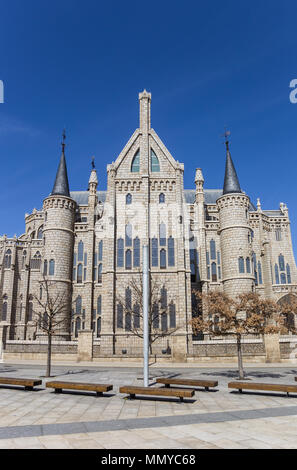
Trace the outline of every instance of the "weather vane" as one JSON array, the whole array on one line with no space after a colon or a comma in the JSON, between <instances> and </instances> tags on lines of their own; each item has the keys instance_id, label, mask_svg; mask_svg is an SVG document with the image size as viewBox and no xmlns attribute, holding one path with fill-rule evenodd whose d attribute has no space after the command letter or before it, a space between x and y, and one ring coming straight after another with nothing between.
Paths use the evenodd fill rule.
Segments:
<instances>
[{"instance_id":1,"label":"weather vane","mask_svg":"<svg viewBox=\"0 0 297 470\"><path fill-rule=\"evenodd\" d=\"M95 169L95 158L93 155L92 159L92 163L91 161L92 167L92 169Z\"/></svg>"},{"instance_id":2,"label":"weather vane","mask_svg":"<svg viewBox=\"0 0 297 470\"><path fill-rule=\"evenodd\" d=\"M66 146L65 142L66 136L65 129L63 130L62 139L62 149L64 153L65 144Z\"/></svg>"},{"instance_id":3,"label":"weather vane","mask_svg":"<svg viewBox=\"0 0 297 470\"><path fill-rule=\"evenodd\" d=\"M227 150L229 149L229 138L231 134L231 133L225 126L225 131L223 135L221 135L225 138L225 142Z\"/></svg>"}]
</instances>

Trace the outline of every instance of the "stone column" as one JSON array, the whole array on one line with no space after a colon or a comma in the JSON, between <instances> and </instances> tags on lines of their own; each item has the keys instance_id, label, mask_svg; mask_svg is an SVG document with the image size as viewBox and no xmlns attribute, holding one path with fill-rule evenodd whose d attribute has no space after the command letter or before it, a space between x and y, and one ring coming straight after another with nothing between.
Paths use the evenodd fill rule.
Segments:
<instances>
[{"instance_id":1,"label":"stone column","mask_svg":"<svg viewBox=\"0 0 297 470\"><path fill-rule=\"evenodd\" d=\"M90 328L89 330L80 330L78 333L78 341L77 358L77 362L84 361L92 361L93 357L93 332Z\"/></svg>"}]
</instances>

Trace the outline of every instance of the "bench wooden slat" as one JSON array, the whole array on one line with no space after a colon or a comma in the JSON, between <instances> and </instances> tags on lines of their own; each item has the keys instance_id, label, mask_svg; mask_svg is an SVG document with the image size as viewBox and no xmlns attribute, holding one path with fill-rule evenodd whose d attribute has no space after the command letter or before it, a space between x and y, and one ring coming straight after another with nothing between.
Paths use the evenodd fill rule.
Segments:
<instances>
[{"instance_id":1,"label":"bench wooden slat","mask_svg":"<svg viewBox=\"0 0 297 470\"><path fill-rule=\"evenodd\" d=\"M177 389L171 388L169 389L165 388L147 387L127 386L123 386L119 388L119 392L129 394L132 398L136 395L152 395L159 396L157 395L164 396L172 396L180 398L181 402L185 397L191 397L194 395L195 391L191 389Z\"/></svg>"},{"instance_id":2,"label":"bench wooden slat","mask_svg":"<svg viewBox=\"0 0 297 470\"><path fill-rule=\"evenodd\" d=\"M40 385L42 384L42 380L38 379L25 378L5 377L0 377L0 384L17 385L32 388L35 386Z\"/></svg>"},{"instance_id":3,"label":"bench wooden slat","mask_svg":"<svg viewBox=\"0 0 297 470\"><path fill-rule=\"evenodd\" d=\"M195 379L172 378L171 378L157 378L156 381L158 383L164 384L168 386L173 385L182 385L189 386L204 387L206 390L210 387L215 387L218 385L218 381L205 380Z\"/></svg>"},{"instance_id":4,"label":"bench wooden slat","mask_svg":"<svg viewBox=\"0 0 297 470\"><path fill-rule=\"evenodd\" d=\"M292 392L296 392L297 394L297 385L291 384L277 384L263 383L247 382L234 381L236 382L232 382L228 383L228 388L234 388L240 390L246 389L247 390L254 390L273 391L288 392L286 393Z\"/></svg>"},{"instance_id":5,"label":"bench wooden slat","mask_svg":"<svg viewBox=\"0 0 297 470\"><path fill-rule=\"evenodd\" d=\"M74 382L53 381L49 381L45 384L47 388L54 388L55 390L70 389L77 390L90 391L94 391L98 393L101 393L109 391L113 389L113 385L111 384L101 384Z\"/></svg>"}]
</instances>

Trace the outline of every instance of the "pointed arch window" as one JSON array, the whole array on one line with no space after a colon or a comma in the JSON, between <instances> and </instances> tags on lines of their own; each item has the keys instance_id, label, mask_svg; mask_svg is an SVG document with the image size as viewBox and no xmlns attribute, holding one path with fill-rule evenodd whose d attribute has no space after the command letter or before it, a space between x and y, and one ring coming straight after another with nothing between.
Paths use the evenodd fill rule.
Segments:
<instances>
[{"instance_id":1,"label":"pointed arch window","mask_svg":"<svg viewBox=\"0 0 297 470\"><path fill-rule=\"evenodd\" d=\"M279 271L278 266L279 265L275 264L275 283L278 284L279 284Z\"/></svg>"},{"instance_id":2,"label":"pointed arch window","mask_svg":"<svg viewBox=\"0 0 297 470\"><path fill-rule=\"evenodd\" d=\"M216 260L216 247L215 240L211 239L213 240L210 240L210 254L211 260Z\"/></svg>"},{"instance_id":3,"label":"pointed arch window","mask_svg":"<svg viewBox=\"0 0 297 470\"><path fill-rule=\"evenodd\" d=\"M33 269L40 269L41 261L41 255L39 251L37 251L31 260L30 265L32 270Z\"/></svg>"},{"instance_id":4,"label":"pointed arch window","mask_svg":"<svg viewBox=\"0 0 297 470\"><path fill-rule=\"evenodd\" d=\"M6 252L5 256L4 265L5 268L10 268L11 266L11 251L9 248Z\"/></svg>"},{"instance_id":5,"label":"pointed arch window","mask_svg":"<svg viewBox=\"0 0 297 470\"><path fill-rule=\"evenodd\" d=\"M159 203L165 203L165 194L163 193L162 192L159 196Z\"/></svg>"},{"instance_id":6,"label":"pointed arch window","mask_svg":"<svg viewBox=\"0 0 297 470\"><path fill-rule=\"evenodd\" d=\"M166 251L165 249L161 249L160 252L160 268L164 269L165 267L166 269Z\"/></svg>"},{"instance_id":7,"label":"pointed arch window","mask_svg":"<svg viewBox=\"0 0 297 470\"><path fill-rule=\"evenodd\" d=\"M78 263L77 270L77 283L82 283L83 268L81 262L79 265Z\"/></svg>"},{"instance_id":8,"label":"pointed arch window","mask_svg":"<svg viewBox=\"0 0 297 470\"><path fill-rule=\"evenodd\" d=\"M54 275L55 273L55 260L51 259L49 262L49 275Z\"/></svg>"},{"instance_id":9,"label":"pointed arch window","mask_svg":"<svg viewBox=\"0 0 297 470\"><path fill-rule=\"evenodd\" d=\"M246 259L246 272L249 273L251 272L251 268L250 259L248 256Z\"/></svg>"},{"instance_id":10,"label":"pointed arch window","mask_svg":"<svg viewBox=\"0 0 297 470\"><path fill-rule=\"evenodd\" d=\"M217 282L217 267L215 262L212 262L211 266L211 270L212 282Z\"/></svg>"},{"instance_id":11,"label":"pointed arch window","mask_svg":"<svg viewBox=\"0 0 297 470\"><path fill-rule=\"evenodd\" d=\"M127 251L126 249L125 258L125 269L131 269L132 267L132 252L129 248Z\"/></svg>"},{"instance_id":12,"label":"pointed arch window","mask_svg":"<svg viewBox=\"0 0 297 470\"><path fill-rule=\"evenodd\" d=\"M101 329L101 317L98 317L97 320L97 337L101 336L100 335Z\"/></svg>"},{"instance_id":13,"label":"pointed arch window","mask_svg":"<svg viewBox=\"0 0 297 470\"><path fill-rule=\"evenodd\" d=\"M123 307L121 303L117 304L117 328L123 328Z\"/></svg>"},{"instance_id":14,"label":"pointed arch window","mask_svg":"<svg viewBox=\"0 0 297 470\"><path fill-rule=\"evenodd\" d=\"M292 283L291 282L291 277L290 268L289 264L286 264L287 281L288 284Z\"/></svg>"},{"instance_id":15,"label":"pointed arch window","mask_svg":"<svg viewBox=\"0 0 297 470\"><path fill-rule=\"evenodd\" d=\"M103 251L103 240L101 240L98 244L98 260L101 261L102 261Z\"/></svg>"},{"instance_id":16,"label":"pointed arch window","mask_svg":"<svg viewBox=\"0 0 297 470\"><path fill-rule=\"evenodd\" d=\"M174 239L171 235L168 239L168 266L172 266L171 267L175 265L175 252L174 243Z\"/></svg>"},{"instance_id":17,"label":"pointed arch window","mask_svg":"<svg viewBox=\"0 0 297 470\"><path fill-rule=\"evenodd\" d=\"M78 261L83 261L83 255L84 249L84 245L82 241L81 240L78 244Z\"/></svg>"},{"instance_id":18,"label":"pointed arch window","mask_svg":"<svg viewBox=\"0 0 297 470\"><path fill-rule=\"evenodd\" d=\"M160 172L160 167L158 158L152 148L151 151L151 172Z\"/></svg>"},{"instance_id":19,"label":"pointed arch window","mask_svg":"<svg viewBox=\"0 0 297 470\"><path fill-rule=\"evenodd\" d=\"M169 327L172 328L176 328L176 309L174 304L172 300L169 306Z\"/></svg>"},{"instance_id":20,"label":"pointed arch window","mask_svg":"<svg viewBox=\"0 0 297 470\"><path fill-rule=\"evenodd\" d=\"M282 272L280 275L281 284L286 284L286 274Z\"/></svg>"},{"instance_id":21,"label":"pointed arch window","mask_svg":"<svg viewBox=\"0 0 297 470\"><path fill-rule=\"evenodd\" d=\"M75 335L76 339L78 337L78 333L81 329L81 320L79 316L76 320L75 325Z\"/></svg>"},{"instance_id":22,"label":"pointed arch window","mask_svg":"<svg viewBox=\"0 0 297 470\"><path fill-rule=\"evenodd\" d=\"M119 267L123 267L124 263L124 240L121 238L120 237L117 241L117 266Z\"/></svg>"},{"instance_id":23,"label":"pointed arch window","mask_svg":"<svg viewBox=\"0 0 297 470\"><path fill-rule=\"evenodd\" d=\"M37 234L37 239L42 239L43 235L43 225L39 227Z\"/></svg>"},{"instance_id":24,"label":"pointed arch window","mask_svg":"<svg viewBox=\"0 0 297 470\"><path fill-rule=\"evenodd\" d=\"M140 327L140 307L138 303L135 303L133 307L133 321L134 329L139 329Z\"/></svg>"},{"instance_id":25,"label":"pointed arch window","mask_svg":"<svg viewBox=\"0 0 297 470\"><path fill-rule=\"evenodd\" d=\"M158 239L156 238L152 238L152 267L157 267L158 265Z\"/></svg>"},{"instance_id":26,"label":"pointed arch window","mask_svg":"<svg viewBox=\"0 0 297 470\"><path fill-rule=\"evenodd\" d=\"M130 193L126 195L126 205L130 205L132 202L132 196Z\"/></svg>"},{"instance_id":27,"label":"pointed arch window","mask_svg":"<svg viewBox=\"0 0 297 470\"><path fill-rule=\"evenodd\" d=\"M140 170L140 150L138 150L134 156L132 161L131 168L131 172L136 173L138 173Z\"/></svg>"},{"instance_id":28,"label":"pointed arch window","mask_svg":"<svg viewBox=\"0 0 297 470\"><path fill-rule=\"evenodd\" d=\"M100 263L98 267L98 283L101 284L102 282L102 263Z\"/></svg>"},{"instance_id":29,"label":"pointed arch window","mask_svg":"<svg viewBox=\"0 0 297 470\"><path fill-rule=\"evenodd\" d=\"M47 275L48 263L46 259L44 262L44 267L43 274L46 275Z\"/></svg>"},{"instance_id":30,"label":"pointed arch window","mask_svg":"<svg viewBox=\"0 0 297 470\"><path fill-rule=\"evenodd\" d=\"M245 272L244 269L244 259L243 257L239 257L238 261L239 267L239 273L243 273Z\"/></svg>"},{"instance_id":31,"label":"pointed arch window","mask_svg":"<svg viewBox=\"0 0 297 470\"><path fill-rule=\"evenodd\" d=\"M82 310L82 300L81 296L79 296L76 298L75 307L75 313L78 315L80 315Z\"/></svg>"},{"instance_id":32,"label":"pointed arch window","mask_svg":"<svg viewBox=\"0 0 297 470\"><path fill-rule=\"evenodd\" d=\"M284 257L281 253L278 258L279 263L279 267L280 271L285 271L285 266Z\"/></svg>"},{"instance_id":33,"label":"pointed arch window","mask_svg":"<svg viewBox=\"0 0 297 470\"><path fill-rule=\"evenodd\" d=\"M136 267L140 267L140 240L137 236L133 241L133 266Z\"/></svg>"},{"instance_id":34,"label":"pointed arch window","mask_svg":"<svg viewBox=\"0 0 297 470\"><path fill-rule=\"evenodd\" d=\"M97 315L101 315L102 303L102 298L100 294L97 299Z\"/></svg>"},{"instance_id":35,"label":"pointed arch window","mask_svg":"<svg viewBox=\"0 0 297 470\"><path fill-rule=\"evenodd\" d=\"M153 328L158 329L159 327L159 308L157 303L155 302L153 305L152 312L153 316L152 320L153 326Z\"/></svg>"}]
</instances>

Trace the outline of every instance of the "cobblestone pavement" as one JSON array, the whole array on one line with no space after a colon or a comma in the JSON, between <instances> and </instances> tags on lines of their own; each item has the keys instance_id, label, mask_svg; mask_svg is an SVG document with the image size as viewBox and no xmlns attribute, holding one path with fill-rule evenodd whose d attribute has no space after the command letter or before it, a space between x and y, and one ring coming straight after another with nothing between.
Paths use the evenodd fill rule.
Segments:
<instances>
[{"instance_id":1,"label":"cobblestone pavement","mask_svg":"<svg viewBox=\"0 0 297 470\"><path fill-rule=\"evenodd\" d=\"M216 379L220 382L216 391L196 391L194 398L183 403L174 398L155 398L147 397L130 400L123 394L119 394L118 389L120 385L142 385L142 369L135 367L117 367L110 364L105 366L65 365L53 366L52 377L56 380L82 381L114 384L114 390L101 397L97 397L92 393L66 391L57 395L50 389L45 389L44 367L36 364L0 364L0 375L16 377L42 377L44 383L33 391L25 391L21 388L0 387L0 448L5 449L29 448L62 449L129 449L133 448L156 449L193 449L256 449L260 448L297 449L297 394L288 397L284 394L272 393L244 393L230 392L226 384L237 377L236 369L232 366L190 367L170 367L161 364L151 368L151 377L170 376ZM269 367L256 365L246 368L248 379L255 381L287 383L295 383L294 378L297 374L297 366L292 365L285 367Z\"/></svg>"}]
</instances>

